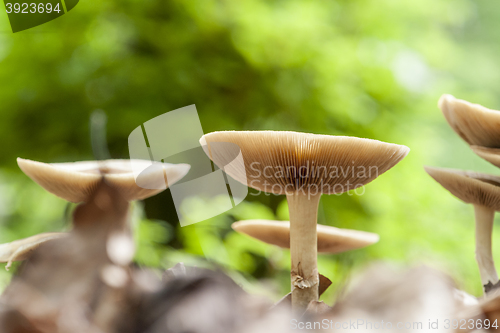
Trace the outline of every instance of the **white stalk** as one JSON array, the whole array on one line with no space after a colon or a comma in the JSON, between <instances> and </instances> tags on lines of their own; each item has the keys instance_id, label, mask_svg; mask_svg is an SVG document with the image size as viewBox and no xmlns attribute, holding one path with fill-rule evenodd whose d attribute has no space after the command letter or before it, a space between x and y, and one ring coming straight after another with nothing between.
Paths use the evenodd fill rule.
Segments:
<instances>
[{"instance_id":1,"label":"white stalk","mask_svg":"<svg viewBox=\"0 0 500 333\"><path fill-rule=\"evenodd\" d=\"M486 293L490 290L486 286L494 285L499 281L496 269L495 268L492 252L492 232L495 210L479 205L474 205L475 210L476 230L476 260L478 264L482 283L485 288Z\"/></svg>"},{"instance_id":2,"label":"white stalk","mask_svg":"<svg viewBox=\"0 0 500 333\"><path fill-rule=\"evenodd\" d=\"M318 300L318 289L319 279L317 267L317 214L318 206L321 194L312 195L296 192L287 196L290 216L290 240L291 262L292 309L296 312L305 311L310 302Z\"/></svg>"}]
</instances>

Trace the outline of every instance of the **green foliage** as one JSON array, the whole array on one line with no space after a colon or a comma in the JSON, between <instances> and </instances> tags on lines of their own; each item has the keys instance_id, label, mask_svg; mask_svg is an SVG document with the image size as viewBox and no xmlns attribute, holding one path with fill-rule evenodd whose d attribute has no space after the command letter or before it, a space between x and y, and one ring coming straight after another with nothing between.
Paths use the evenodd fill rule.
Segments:
<instances>
[{"instance_id":1,"label":"green foliage","mask_svg":"<svg viewBox=\"0 0 500 333\"><path fill-rule=\"evenodd\" d=\"M364 195L323 196L320 206L319 223L380 233L380 243L345 255L321 257L320 272L341 284L352 274L373 260L387 260L403 265L426 263L453 275L460 287L477 295L482 291L474 258L473 209L458 201L423 172L423 164L495 172L494 168L474 155L448 126L435 104L443 92L500 110L500 76L498 18L500 8L495 1L446 0L395 1L391 0L252 0L230 1L101 0L80 2L71 12L42 26L12 35L5 14L0 19L0 90L0 142L5 143L0 158L3 168L0 179L0 240L7 241L41 232L64 229L65 203L40 189L21 174L15 164L15 156L50 162L92 159L87 120L94 109L103 109L108 115L108 140L112 157L128 158L127 135L135 128L156 115L195 103L205 131L255 129L294 130L327 134L366 137L409 146L412 150L404 161L366 187ZM275 295L288 291L289 253L234 233L229 226L235 220L255 218L288 219L284 197L250 194L246 202L224 215L182 228L173 221L169 192L145 201L145 215L137 217L138 263L160 268L181 260L191 264L223 267L248 289L258 284ZM494 255L500 263L500 246L494 241ZM9 275L1 273L0 284L7 283ZM325 299L335 297L331 290Z\"/></svg>"}]
</instances>

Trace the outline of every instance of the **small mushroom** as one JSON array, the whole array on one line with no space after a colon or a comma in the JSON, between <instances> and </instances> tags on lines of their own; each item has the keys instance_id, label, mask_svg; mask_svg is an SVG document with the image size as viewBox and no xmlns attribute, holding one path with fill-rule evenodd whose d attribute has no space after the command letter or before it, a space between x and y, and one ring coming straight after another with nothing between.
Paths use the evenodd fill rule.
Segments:
<instances>
[{"instance_id":1,"label":"small mushroom","mask_svg":"<svg viewBox=\"0 0 500 333\"><path fill-rule=\"evenodd\" d=\"M325 225L317 224L317 247L318 253L335 254L357 249L365 247L378 242L380 238L378 234L362 231L346 229L342 229ZM236 231L247 235L269 244L276 245L282 248L290 248L290 222L286 221L249 220L234 222L231 227Z\"/></svg>"},{"instance_id":2,"label":"small mushroom","mask_svg":"<svg viewBox=\"0 0 500 333\"><path fill-rule=\"evenodd\" d=\"M484 147L496 148L500 148L500 111L492 110L477 104L470 103L466 101L457 99L451 95L445 94L439 99L438 106L442 111L446 119L454 131L464 140L470 145L476 145Z\"/></svg>"},{"instance_id":3,"label":"small mushroom","mask_svg":"<svg viewBox=\"0 0 500 333\"><path fill-rule=\"evenodd\" d=\"M336 254L362 248L373 244L379 242L379 235L374 233L348 229L342 229L330 226L317 224L317 251L321 254ZM245 234L266 243L288 249L290 248L290 221L246 220L233 223L231 226L236 232ZM318 297L331 285L331 281L326 277L319 274L319 282ZM290 302L291 293L282 298L278 304ZM319 303L313 300L308 306Z\"/></svg>"},{"instance_id":4,"label":"small mushroom","mask_svg":"<svg viewBox=\"0 0 500 333\"><path fill-rule=\"evenodd\" d=\"M498 148L491 148L476 146L471 146L471 149L479 156L497 167L500 167L500 149Z\"/></svg>"},{"instance_id":5,"label":"small mushroom","mask_svg":"<svg viewBox=\"0 0 500 333\"><path fill-rule=\"evenodd\" d=\"M128 201L141 200L157 194L167 188L151 184L159 181L157 169L146 169L151 165L151 161L141 160L120 160L86 161L67 163L45 163L19 158L17 158L18 165L25 174L48 191L65 200L76 203L86 201L97 186L102 176L112 186L118 189L119 193ZM168 174L169 185L173 184L186 175L190 168L188 164L174 164L162 163L164 174ZM132 168L132 162L136 165L142 165L145 170L141 175L141 182L150 186L140 187L136 182ZM160 179L164 184L165 178Z\"/></svg>"},{"instance_id":6,"label":"small mushroom","mask_svg":"<svg viewBox=\"0 0 500 333\"><path fill-rule=\"evenodd\" d=\"M215 164L236 180L248 186L261 191L277 194L285 194L289 205L290 221L291 278L292 294L292 308L296 311L304 311L310 302L318 300L317 241L317 211L320 198L322 194L342 193L363 186L391 168L408 154L408 147L373 140L341 136L333 136L284 131L228 131L205 134L200 140L202 147ZM234 158L241 153L243 159ZM239 149L235 150L235 144Z\"/></svg>"},{"instance_id":7,"label":"small mushroom","mask_svg":"<svg viewBox=\"0 0 500 333\"><path fill-rule=\"evenodd\" d=\"M446 189L459 199L467 203L473 204L475 212L476 246L476 259L478 264L483 286L486 293L500 286L498 276L494 264L491 242L492 242L492 231L495 211L500 211L500 177L470 171L466 171L429 167L425 167L426 172Z\"/></svg>"},{"instance_id":8,"label":"small mushroom","mask_svg":"<svg viewBox=\"0 0 500 333\"><path fill-rule=\"evenodd\" d=\"M8 243L0 244L0 262L7 262L6 268L8 271L13 261L21 261L26 259L31 253L33 251L41 245L41 244L51 240L63 237L67 235L67 233L57 232L51 233L44 233L36 235L26 238L18 240L13 241Z\"/></svg>"}]
</instances>

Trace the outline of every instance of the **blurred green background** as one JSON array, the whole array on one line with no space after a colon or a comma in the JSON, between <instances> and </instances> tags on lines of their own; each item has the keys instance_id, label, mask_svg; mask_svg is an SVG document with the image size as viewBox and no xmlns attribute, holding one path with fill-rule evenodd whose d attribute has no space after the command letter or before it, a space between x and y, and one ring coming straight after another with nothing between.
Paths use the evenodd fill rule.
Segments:
<instances>
[{"instance_id":1,"label":"blurred green background","mask_svg":"<svg viewBox=\"0 0 500 333\"><path fill-rule=\"evenodd\" d=\"M0 156L0 242L5 242L42 232L68 229L64 214L66 203L41 189L19 170L15 160L17 156L47 162L61 162L93 159L88 127L90 114L99 108L108 114L108 144L113 158L128 158L127 137L134 128L159 114L195 103L205 131L270 129L365 137L410 146L411 152L400 164L367 186L364 195L322 196L319 223L380 233L381 241L371 247L336 256L321 256L319 272L333 279L339 288L331 288L324 298L329 303L350 277L372 261L387 260L403 267L424 263L450 274L460 288L479 296L482 289L474 256L473 208L454 198L423 171L423 164L496 173L496 169L473 154L466 144L450 129L436 105L441 94L445 93L500 110L500 7L496 0L430 0L408 1L386 0L249 0L231 1L102 0L81 2L71 12L47 24L13 35L6 14L0 14L0 140L3 144ZM257 218L288 219L285 197L270 195L249 195L247 201L227 213L207 221L181 228L168 210L169 191L133 206L138 242L137 264L160 268L169 267L179 261L200 266L223 267L249 291L268 294L275 299L289 290L289 253L231 232L230 224L235 220ZM494 237L494 255L500 264L500 231L498 219ZM0 271L1 286L7 284L12 273Z\"/></svg>"}]
</instances>

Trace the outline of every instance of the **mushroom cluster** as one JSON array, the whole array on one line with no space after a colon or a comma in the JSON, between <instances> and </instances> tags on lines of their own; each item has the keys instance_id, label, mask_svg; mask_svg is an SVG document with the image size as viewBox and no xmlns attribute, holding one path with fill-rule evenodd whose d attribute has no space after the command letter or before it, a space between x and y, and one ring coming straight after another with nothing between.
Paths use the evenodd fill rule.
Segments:
<instances>
[{"instance_id":1,"label":"mushroom cluster","mask_svg":"<svg viewBox=\"0 0 500 333\"><path fill-rule=\"evenodd\" d=\"M370 182L391 168L404 158L409 151L408 147L372 140L353 137L322 135L284 131L228 131L210 133L203 136L200 141L206 153L215 164L236 180L256 190L279 195L286 195L289 209L290 223L278 222L250 222L235 224L235 229L267 242L290 248L291 256L291 273L292 307L295 312L305 310L311 302L318 301L319 274L317 268L317 254L319 249L328 249L328 252L341 252L349 249L348 242L357 242L356 247L363 247L378 240L374 234L360 234L317 226L317 212L321 194L338 194L359 188ZM236 154L242 154L243 159L235 159ZM235 151L233 147L238 147L240 151Z\"/></svg>"},{"instance_id":2,"label":"mushroom cluster","mask_svg":"<svg viewBox=\"0 0 500 333\"><path fill-rule=\"evenodd\" d=\"M430 167L425 167L426 172L446 189L459 199L474 206L475 214L475 224L476 258L485 294L500 287L500 282L495 267L492 252L492 231L495 212L500 210L500 177L483 173ZM452 129L466 142L477 155L496 166L500 168L500 111L488 109L480 105L457 99L450 95L443 95L440 99L438 105Z\"/></svg>"},{"instance_id":3,"label":"mushroom cluster","mask_svg":"<svg viewBox=\"0 0 500 333\"><path fill-rule=\"evenodd\" d=\"M377 234L357 230L341 229L335 227L317 224L318 205L323 194L339 194L357 189L367 184L393 167L407 155L410 150L406 146L353 137L321 135L293 132L255 131L240 132L233 131L208 133L199 140L205 152L215 164L235 180L260 191L286 196L290 215L290 222L253 220L236 222L232 225L233 229L265 242L289 249L291 253L291 292L282 299L290 302L295 313L302 313L307 309L320 309L319 297L332 282L317 271L317 253L334 254L362 248L380 241ZM127 211L129 201L141 200L156 194L184 177L190 169L189 165L160 163L162 174L158 177L158 165L149 169L150 161L128 160L112 160L49 164L18 158L18 165L24 173L49 192L69 202L81 203L74 212L90 206L102 211L99 205L109 206L110 200L100 196L100 188L117 194ZM79 219L76 212L73 221L73 231L69 233L47 233L0 245L0 261L8 262L7 269L12 261L23 260L43 243L58 239L68 242L70 235L87 234L86 224L91 216ZM106 251L112 262L119 263L124 269L133 257L126 249L134 247L121 243L131 241L131 232L122 213L117 225L113 225L112 232L105 232ZM137 166L144 170L138 179L134 171ZM168 184L163 186L155 183L168 178ZM244 158L234 158L240 154Z\"/></svg>"}]
</instances>

